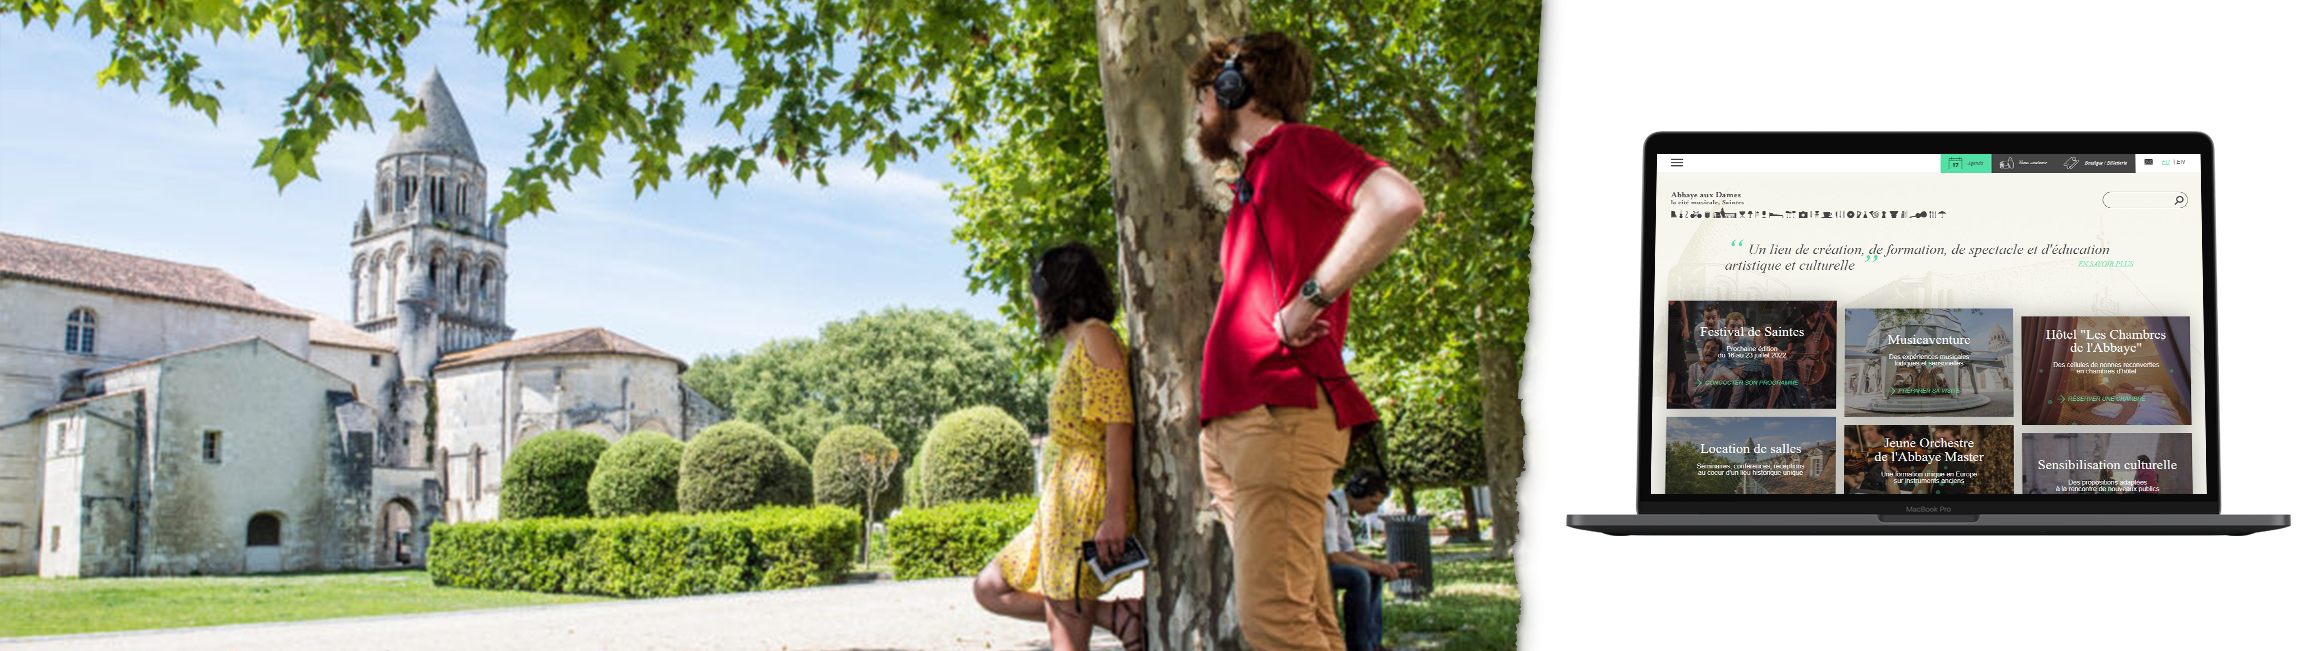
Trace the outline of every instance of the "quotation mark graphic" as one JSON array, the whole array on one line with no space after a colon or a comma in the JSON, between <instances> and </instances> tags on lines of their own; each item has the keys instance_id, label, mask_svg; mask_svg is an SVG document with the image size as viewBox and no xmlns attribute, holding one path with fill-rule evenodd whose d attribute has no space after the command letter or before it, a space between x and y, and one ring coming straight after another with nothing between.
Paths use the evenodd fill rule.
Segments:
<instances>
[{"instance_id":1,"label":"quotation mark graphic","mask_svg":"<svg viewBox=\"0 0 2324 651\"><path fill-rule=\"evenodd\" d=\"M1743 240L1738 239L1736 240L1732 240L1730 243L1731 246L1743 246Z\"/></svg>"}]
</instances>

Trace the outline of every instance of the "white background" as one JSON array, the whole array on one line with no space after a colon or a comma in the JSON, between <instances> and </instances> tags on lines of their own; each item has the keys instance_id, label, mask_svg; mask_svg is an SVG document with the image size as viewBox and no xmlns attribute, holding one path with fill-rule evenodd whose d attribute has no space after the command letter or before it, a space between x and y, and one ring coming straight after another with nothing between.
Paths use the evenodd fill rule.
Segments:
<instances>
[{"instance_id":1,"label":"white background","mask_svg":"<svg viewBox=\"0 0 2324 651\"><path fill-rule=\"evenodd\" d=\"M2302 201L2317 197L2319 164L2297 157L2324 138L2324 98L2314 77L2324 46L2315 40L2315 27L2324 14L2310 5L2233 5L2229 2L2050 2L2050 130L2290 130L2295 135L2288 149L2265 151L2270 166L2287 165L2285 174L2269 174L2268 238L2285 246L2268 246L2268 285L2290 284L2270 309L2289 309L2289 323L2317 323L2324 318L2324 274L2311 264L2324 241ZM2291 488L2292 537L2050 537L2050 646L2054 649L2235 649L2262 645L2314 650L2324 625L2317 617L2317 586L2324 586L2324 534L2307 505L2324 505L2312 467L2319 444L2301 442L2285 456L2271 456L2271 475L2286 466L2308 471ZM2267 344L2289 346L2289 368L2271 361L2267 377L2282 396L2320 385L2290 372L2324 365L2317 339L2272 329ZM2124 35L2165 35L2174 55L2138 59L2135 66L2109 56L2075 56L2070 45L2124 40ZM2272 399L2267 424L2309 437L2324 417L2305 416ZM2126 102L2125 88L2152 86L2153 79L2190 79L2168 102Z\"/></svg>"}]
</instances>

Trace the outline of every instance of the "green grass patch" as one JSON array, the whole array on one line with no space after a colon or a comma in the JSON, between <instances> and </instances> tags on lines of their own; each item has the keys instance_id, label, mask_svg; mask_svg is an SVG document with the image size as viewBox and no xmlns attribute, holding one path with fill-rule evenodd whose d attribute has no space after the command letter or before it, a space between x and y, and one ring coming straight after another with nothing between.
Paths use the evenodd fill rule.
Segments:
<instances>
[{"instance_id":1,"label":"green grass patch","mask_svg":"<svg viewBox=\"0 0 2324 651\"><path fill-rule=\"evenodd\" d=\"M1535 555L1518 559L1518 591L1525 594L1525 598L1518 606L1518 636L1525 640L1525 646L1518 646L1518 649L1541 649L1541 617L1543 613L1543 601L1541 597L1541 558Z\"/></svg>"},{"instance_id":2,"label":"green grass patch","mask_svg":"<svg viewBox=\"0 0 2324 651\"><path fill-rule=\"evenodd\" d=\"M1432 545L1432 554L1438 557L1455 554L1485 554L1490 552L1492 545L1489 540L1471 543L1445 543Z\"/></svg>"},{"instance_id":3,"label":"green grass patch","mask_svg":"<svg viewBox=\"0 0 2324 651\"><path fill-rule=\"evenodd\" d=\"M1390 591L1384 602L1384 643L1397 648L1483 650L1516 650L1516 636L1520 607L1519 595L1512 561L1482 559L1447 562L1442 559L1448 554L1488 551L1489 544L1470 549L1471 545L1439 545L1434 548L1435 591L1425 599L1400 600Z\"/></svg>"},{"instance_id":4,"label":"green grass patch","mask_svg":"<svg viewBox=\"0 0 2324 651\"><path fill-rule=\"evenodd\" d=\"M0 637L51 635L319 619L573 603L601 600L589 597L435 587L423 570L383 572L333 573L222 577L43 579L35 577L0 577L0 625Z\"/></svg>"}]
</instances>

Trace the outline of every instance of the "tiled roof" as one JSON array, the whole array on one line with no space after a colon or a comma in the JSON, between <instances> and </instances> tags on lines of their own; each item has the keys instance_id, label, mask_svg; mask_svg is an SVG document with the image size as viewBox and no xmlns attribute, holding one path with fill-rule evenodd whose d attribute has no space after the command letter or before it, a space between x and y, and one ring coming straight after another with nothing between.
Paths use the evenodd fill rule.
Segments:
<instances>
[{"instance_id":1,"label":"tiled roof","mask_svg":"<svg viewBox=\"0 0 2324 651\"><path fill-rule=\"evenodd\" d=\"M247 283L217 268L184 264L9 234L0 232L0 277L13 277L91 289L304 319L305 313L263 295Z\"/></svg>"},{"instance_id":2,"label":"tiled roof","mask_svg":"<svg viewBox=\"0 0 2324 651\"><path fill-rule=\"evenodd\" d=\"M389 352L394 352L394 346L389 341L317 312L308 311L304 312L313 319L310 323L309 334L310 343L316 345L326 345Z\"/></svg>"},{"instance_id":3,"label":"tiled roof","mask_svg":"<svg viewBox=\"0 0 2324 651\"><path fill-rule=\"evenodd\" d=\"M671 360L684 366L683 360L601 328L586 328L526 337L447 355L437 365L438 370L520 357L602 354L612 354L654 357Z\"/></svg>"},{"instance_id":4,"label":"tiled roof","mask_svg":"<svg viewBox=\"0 0 2324 651\"><path fill-rule=\"evenodd\" d=\"M165 353L135 361L90 371L90 376L110 374L134 368L153 364L168 359L208 352L216 350L246 345L255 346L261 345L273 348L286 355L291 355L272 342L257 336L248 336L240 339L199 347Z\"/></svg>"},{"instance_id":5,"label":"tiled roof","mask_svg":"<svg viewBox=\"0 0 2324 651\"><path fill-rule=\"evenodd\" d=\"M383 157L414 153L450 154L464 157L471 161L479 161L476 148L461 114L440 74L432 70L416 94L427 119L426 125L417 131L403 131L393 136Z\"/></svg>"}]
</instances>

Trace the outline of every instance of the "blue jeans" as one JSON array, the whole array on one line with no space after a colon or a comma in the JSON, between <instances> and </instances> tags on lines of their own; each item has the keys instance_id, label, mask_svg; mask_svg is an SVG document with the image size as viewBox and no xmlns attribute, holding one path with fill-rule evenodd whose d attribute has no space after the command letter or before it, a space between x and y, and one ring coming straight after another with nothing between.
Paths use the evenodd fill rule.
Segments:
<instances>
[{"instance_id":1,"label":"blue jeans","mask_svg":"<svg viewBox=\"0 0 2324 651\"><path fill-rule=\"evenodd\" d=\"M1335 590L1343 590L1341 620L1346 648L1350 651L1372 651L1380 645L1383 628L1381 602L1382 580L1361 568L1344 565L1330 565L1331 584Z\"/></svg>"}]
</instances>

